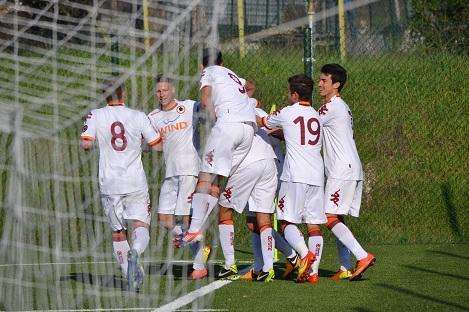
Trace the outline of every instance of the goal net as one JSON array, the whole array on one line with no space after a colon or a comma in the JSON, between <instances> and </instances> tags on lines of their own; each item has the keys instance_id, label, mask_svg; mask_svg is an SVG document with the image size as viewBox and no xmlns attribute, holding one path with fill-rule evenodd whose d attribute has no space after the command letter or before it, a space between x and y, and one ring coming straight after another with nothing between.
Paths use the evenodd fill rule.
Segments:
<instances>
[{"instance_id":1,"label":"goal net","mask_svg":"<svg viewBox=\"0 0 469 312\"><path fill-rule=\"evenodd\" d=\"M148 113L156 107L153 77L160 73L172 77L177 82L178 98L197 98L198 62L203 47L218 45L217 24L224 11L225 1L210 1L210 5L200 0L157 1L143 0L17 1L0 1L0 249L0 310L150 310L170 303L211 281L196 283L187 280L191 257L187 251L172 251L170 239L158 234L154 215L150 245L144 254L145 282L139 294L126 292L126 282L112 256L111 233L100 204L97 179L98 152L84 153L79 149L78 140L82 125L82 118L90 110L103 105L105 97L112 89L101 92L102 82L113 76L126 84L128 106ZM156 202L163 173L161 155L144 155L144 160L152 201ZM185 307L195 309L209 306L211 297L205 296ZM173 309L185 305L181 302L168 306Z\"/></svg>"}]
</instances>

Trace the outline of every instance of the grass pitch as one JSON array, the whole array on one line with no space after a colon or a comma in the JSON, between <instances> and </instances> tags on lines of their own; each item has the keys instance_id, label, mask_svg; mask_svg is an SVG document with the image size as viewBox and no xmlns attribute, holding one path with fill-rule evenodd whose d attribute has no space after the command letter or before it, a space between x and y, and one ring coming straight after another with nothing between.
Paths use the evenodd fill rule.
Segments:
<instances>
[{"instance_id":1,"label":"grass pitch","mask_svg":"<svg viewBox=\"0 0 469 312\"><path fill-rule=\"evenodd\" d=\"M277 280L268 284L238 281L232 283L216 292L212 308L224 308L230 311L387 311L469 311L469 275L465 269L469 263L469 245L392 245L370 246L369 250L377 255L377 261L374 267L365 273L365 279L357 282L336 282L324 277L333 273L337 268L335 245L329 244L324 250L320 273L321 277L318 284L297 284L292 281ZM282 269L278 268L277 275L281 276Z\"/></svg>"},{"instance_id":2,"label":"grass pitch","mask_svg":"<svg viewBox=\"0 0 469 312\"><path fill-rule=\"evenodd\" d=\"M335 244L328 244L324 250L319 284L297 284L293 281L279 280L269 283L235 281L178 309L213 309L225 311L311 311L316 310L339 311L469 311L469 275L465 269L469 263L469 244L443 245L381 245L367 247L378 256L376 265L367 272L364 280L356 282L335 282L326 278L337 269ZM0 310L12 311L45 309L81 311L85 310L150 311L171 302L192 291L213 282L213 276L221 266L216 264L211 265L211 278L200 282L190 281L186 278L190 265L186 263L175 263L170 270L166 262L160 262L147 257L145 263L146 279L142 291L138 294L128 292L124 281L112 260L70 264L44 264L40 267L24 267L21 276L7 276L13 271L10 266L0 265L0 272L4 277L2 294L9 297L0 298ZM248 249L237 249L237 258L243 263L252 258ZM284 267L279 263L276 267L277 276L281 276ZM240 268L247 268L248 264L241 264Z\"/></svg>"}]
</instances>

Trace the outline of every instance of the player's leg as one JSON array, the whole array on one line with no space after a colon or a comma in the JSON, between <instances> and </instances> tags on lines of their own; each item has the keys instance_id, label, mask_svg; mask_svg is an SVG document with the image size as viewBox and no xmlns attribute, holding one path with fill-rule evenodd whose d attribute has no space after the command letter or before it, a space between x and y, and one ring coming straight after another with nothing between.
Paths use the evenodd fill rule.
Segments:
<instances>
[{"instance_id":1,"label":"player's leg","mask_svg":"<svg viewBox=\"0 0 469 312\"><path fill-rule=\"evenodd\" d=\"M373 265L375 261L374 255L365 251L348 227L339 219L339 215L345 215L351 213L358 218L359 210L359 200L361 197L361 181L343 181L332 179L328 179L326 186L326 202L327 226L338 239L353 253L357 260L356 268L349 280L359 279L364 271Z\"/></svg>"},{"instance_id":2,"label":"player's leg","mask_svg":"<svg viewBox=\"0 0 469 312\"><path fill-rule=\"evenodd\" d=\"M126 230L122 229L122 230L112 232L112 237L114 256L118 263L122 271L123 276L127 277L128 261L127 256L130 249L130 246L127 239L127 235Z\"/></svg>"},{"instance_id":3,"label":"player's leg","mask_svg":"<svg viewBox=\"0 0 469 312\"><path fill-rule=\"evenodd\" d=\"M219 273L218 278L229 278L237 276L238 272L235 262L234 239L234 230L233 213L233 209L221 206L220 205L219 216L219 237L225 261L224 267Z\"/></svg>"},{"instance_id":4,"label":"player's leg","mask_svg":"<svg viewBox=\"0 0 469 312\"><path fill-rule=\"evenodd\" d=\"M307 224L308 232L308 244L309 250L315 254L315 259L313 263L309 274L308 281L313 284L317 283L319 279L319 267L322 254L323 248L324 243L322 233L319 225L313 224Z\"/></svg>"},{"instance_id":5,"label":"player's leg","mask_svg":"<svg viewBox=\"0 0 469 312\"><path fill-rule=\"evenodd\" d=\"M158 225L163 231L172 233L175 226L175 220L174 216L176 207L178 190L178 177L168 177L170 178L165 178L161 187L158 205Z\"/></svg>"},{"instance_id":6,"label":"player's leg","mask_svg":"<svg viewBox=\"0 0 469 312\"><path fill-rule=\"evenodd\" d=\"M307 224L308 234L308 242L309 250L315 254L315 259L312 265L308 278L308 282L314 284L318 282L319 278L319 267L324 243L322 233L320 228L320 224L325 224L327 220L324 209L324 190L323 186L308 185L306 193L305 208L305 220Z\"/></svg>"},{"instance_id":7,"label":"player's leg","mask_svg":"<svg viewBox=\"0 0 469 312\"><path fill-rule=\"evenodd\" d=\"M121 269L123 276L127 277L128 267L128 261L127 256L130 249L129 243L127 239L127 232L123 215L123 209L122 200L121 196L105 195L101 195L101 199L104 212L107 218L110 225L112 231L113 253L115 258Z\"/></svg>"},{"instance_id":8,"label":"player's leg","mask_svg":"<svg viewBox=\"0 0 469 312\"><path fill-rule=\"evenodd\" d=\"M275 245L275 241L273 237L273 231L271 221L271 214L269 213L256 212L256 219L259 230L260 236L261 246L263 261L263 265L262 270L257 278L258 281L271 281L275 275L273 268L273 261Z\"/></svg>"},{"instance_id":9,"label":"player's leg","mask_svg":"<svg viewBox=\"0 0 469 312\"><path fill-rule=\"evenodd\" d=\"M143 268L140 262L140 257L147 247L150 239L149 231L149 227L151 219L151 209L149 195L147 190L142 190L123 196L123 204L124 208L123 217L126 221L131 222L132 226L132 242L131 247L128 253L128 274L127 274L130 290L138 290L143 282Z\"/></svg>"},{"instance_id":10,"label":"player's leg","mask_svg":"<svg viewBox=\"0 0 469 312\"><path fill-rule=\"evenodd\" d=\"M259 232L257 225L255 213L249 212L248 210L246 217L246 224L248 229L251 233L251 237L252 249L254 257L254 262L253 266L250 270L240 277L240 279L245 280L249 280L251 281L256 279L263 266L263 260L261 246L261 242ZM251 197L249 200L249 205L251 205Z\"/></svg>"},{"instance_id":11,"label":"player's leg","mask_svg":"<svg viewBox=\"0 0 469 312\"><path fill-rule=\"evenodd\" d=\"M338 258L340 265L339 270L329 278L333 280L338 281L344 279L348 279L352 274L353 267L350 250L336 237L336 244L337 248ZM345 224L343 216L337 215L340 221Z\"/></svg>"}]
</instances>

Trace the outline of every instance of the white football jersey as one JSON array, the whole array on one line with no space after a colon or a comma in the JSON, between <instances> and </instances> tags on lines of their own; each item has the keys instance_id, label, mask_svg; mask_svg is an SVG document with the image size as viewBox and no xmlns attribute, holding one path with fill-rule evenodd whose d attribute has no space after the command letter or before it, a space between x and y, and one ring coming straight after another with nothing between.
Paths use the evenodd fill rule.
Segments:
<instances>
[{"instance_id":1,"label":"white football jersey","mask_svg":"<svg viewBox=\"0 0 469 312\"><path fill-rule=\"evenodd\" d=\"M268 141L269 143L272 147L277 159L282 167L283 165L285 156L283 151L281 147L281 140L277 138L270 135L268 135ZM268 114L263 110L259 108L256 108L255 111L256 111L256 115L262 118L268 116ZM264 127L259 128L266 133L268 133L268 129Z\"/></svg>"},{"instance_id":2,"label":"white football jersey","mask_svg":"<svg viewBox=\"0 0 469 312\"><path fill-rule=\"evenodd\" d=\"M200 84L200 89L206 86L210 86L212 90L211 94L217 120L217 122L256 122L254 108L249 103L248 97L244 85L243 80L238 77L234 72L224 67L215 65L216 66L210 66L204 69L201 75Z\"/></svg>"},{"instance_id":3,"label":"white football jersey","mask_svg":"<svg viewBox=\"0 0 469 312\"><path fill-rule=\"evenodd\" d=\"M351 112L348 106L340 97L334 96L329 102L325 104L319 109L319 113L324 135L324 148L323 150L326 176L330 178L346 180L363 180L363 174L361 162L357 150L353 134L353 120Z\"/></svg>"},{"instance_id":4,"label":"white football jersey","mask_svg":"<svg viewBox=\"0 0 469 312\"><path fill-rule=\"evenodd\" d=\"M200 160L196 149L194 145L194 116L195 118L194 110L197 110L196 102L191 100L180 101L176 100L177 104L172 110L166 111L156 109L148 115L152 125L160 134L163 140L163 152L166 168L165 178L182 175L190 175L197 176L199 172Z\"/></svg>"},{"instance_id":5,"label":"white football jersey","mask_svg":"<svg viewBox=\"0 0 469 312\"><path fill-rule=\"evenodd\" d=\"M99 185L102 194L111 195L126 194L147 189L147 182L141 159L141 154L142 138L150 145L157 144L161 139L160 135L153 129L147 116L142 112L128 108L123 105L117 106L108 106L93 110L87 115L81 138L91 140L96 140L99 148Z\"/></svg>"},{"instance_id":6,"label":"white football jersey","mask_svg":"<svg viewBox=\"0 0 469 312\"><path fill-rule=\"evenodd\" d=\"M322 144L322 128L320 124L318 113L310 106L296 103L282 109L277 113L263 118L264 125L269 128L283 128L286 145L286 155L281 177L281 181L301 183L312 185L322 186L324 182L324 167L322 157L320 153Z\"/></svg>"}]
</instances>

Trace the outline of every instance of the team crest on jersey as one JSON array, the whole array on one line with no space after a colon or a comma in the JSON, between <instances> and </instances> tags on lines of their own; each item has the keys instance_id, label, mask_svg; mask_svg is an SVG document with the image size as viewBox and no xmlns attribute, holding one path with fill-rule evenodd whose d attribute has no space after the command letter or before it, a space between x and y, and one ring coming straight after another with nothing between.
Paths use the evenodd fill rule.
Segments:
<instances>
[{"instance_id":1,"label":"team crest on jersey","mask_svg":"<svg viewBox=\"0 0 469 312\"><path fill-rule=\"evenodd\" d=\"M212 166L214 158L214 149L210 151L205 155L205 161L211 166Z\"/></svg>"},{"instance_id":2,"label":"team crest on jersey","mask_svg":"<svg viewBox=\"0 0 469 312\"><path fill-rule=\"evenodd\" d=\"M280 209L283 213L284 209L285 205L284 206L285 202L285 196L287 195L285 195L279 200L278 205L278 209Z\"/></svg>"},{"instance_id":3,"label":"team crest on jersey","mask_svg":"<svg viewBox=\"0 0 469 312\"><path fill-rule=\"evenodd\" d=\"M228 200L227 201L231 203L232 192L232 188L234 187L229 187L228 189L227 187L223 193L224 197Z\"/></svg>"},{"instance_id":4,"label":"team crest on jersey","mask_svg":"<svg viewBox=\"0 0 469 312\"><path fill-rule=\"evenodd\" d=\"M327 106L326 105L325 103L324 105L322 105L319 109L319 115L325 115L328 110Z\"/></svg>"},{"instance_id":5,"label":"team crest on jersey","mask_svg":"<svg viewBox=\"0 0 469 312\"><path fill-rule=\"evenodd\" d=\"M339 195L340 189L335 192L336 193L331 194L331 196L330 201L332 201L338 208L338 203L340 199L340 193Z\"/></svg>"},{"instance_id":6,"label":"team crest on jersey","mask_svg":"<svg viewBox=\"0 0 469 312\"><path fill-rule=\"evenodd\" d=\"M177 113L182 114L185 112L185 107L181 105L177 106L176 109Z\"/></svg>"}]
</instances>

